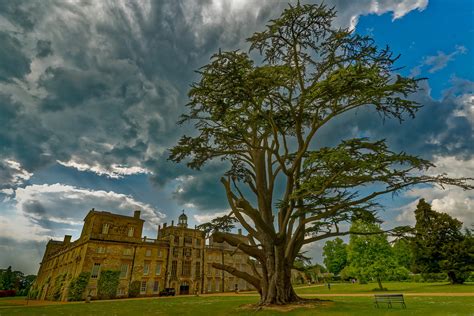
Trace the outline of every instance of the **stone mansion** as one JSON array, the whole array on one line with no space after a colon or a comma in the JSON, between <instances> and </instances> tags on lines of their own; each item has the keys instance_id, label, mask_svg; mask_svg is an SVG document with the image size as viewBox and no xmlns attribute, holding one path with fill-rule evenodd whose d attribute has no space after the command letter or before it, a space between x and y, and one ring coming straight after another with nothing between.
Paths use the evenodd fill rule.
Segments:
<instances>
[{"instance_id":1,"label":"stone mansion","mask_svg":"<svg viewBox=\"0 0 474 316\"><path fill-rule=\"evenodd\" d=\"M130 286L134 281L139 281L140 287L139 296L154 296L165 288L174 288L177 295L182 294L207 293L254 289L247 282L221 270L212 267L213 262L230 265L242 271L251 272L248 255L225 243L213 242L212 235L206 245L205 234L201 230L188 228L186 214L180 215L176 226L173 220L169 226L165 223L162 227L158 226L157 239L142 237L144 220L140 218L140 211L135 211L133 216L125 216L92 209L85 218L81 236L75 241L71 241L71 236L66 235L63 241L50 240L47 245L34 286L38 292L38 299L49 299L53 290L60 279L62 284L58 300L67 300L69 282L83 272L89 272L90 276L84 294L97 298L97 286L101 271L109 270L120 271L119 284L116 297L127 297ZM249 240L239 230L239 234L232 234L247 244Z\"/></svg>"}]
</instances>

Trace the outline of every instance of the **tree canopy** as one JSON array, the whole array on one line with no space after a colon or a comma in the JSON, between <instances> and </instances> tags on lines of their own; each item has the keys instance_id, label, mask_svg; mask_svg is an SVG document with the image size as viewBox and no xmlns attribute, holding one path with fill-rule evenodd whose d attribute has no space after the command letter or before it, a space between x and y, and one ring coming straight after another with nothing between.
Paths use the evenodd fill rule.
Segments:
<instances>
[{"instance_id":1,"label":"tree canopy","mask_svg":"<svg viewBox=\"0 0 474 316\"><path fill-rule=\"evenodd\" d=\"M291 286L291 268L303 245L330 237L349 235L349 230L343 231L340 224L358 219L373 221L378 207L375 198L384 194L397 192L418 183L454 184L467 188L471 187L462 179L452 179L446 176L427 176L422 173L433 165L429 161L401 152L390 151L384 140L371 141L365 138L347 139L335 147L316 148L315 143L322 128L341 115L360 108L371 108L378 112L382 119L396 119L400 121L407 117L413 117L421 105L408 97L418 89L418 80L394 74L397 57L388 47L378 48L372 38L332 26L336 11L324 5L297 4L286 8L279 17L270 21L263 31L254 33L248 40L250 53L239 51L220 51L212 56L209 63L198 70L200 79L192 85L189 95L188 113L183 115L180 123L193 122L198 134L182 137L171 151L170 159L176 162L186 161L190 168L198 169L214 158L228 161L229 168L221 179L231 211L229 215L234 216L249 234L249 244L243 244L237 239L221 233L221 238L254 258L261 268L261 272L252 274L229 267L219 267L249 282L260 292L262 304L285 304L299 299ZM276 190L277 185L283 185L283 192ZM374 189L368 192L366 188L375 184ZM253 60L253 52L260 56Z\"/></svg>"},{"instance_id":2,"label":"tree canopy","mask_svg":"<svg viewBox=\"0 0 474 316\"><path fill-rule=\"evenodd\" d=\"M360 279L375 279L378 283L380 290L384 290L382 285L382 281L387 279L403 275L408 275L408 270L400 265L398 263L390 245L387 239L387 235L383 233L378 224L365 222L358 220L351 225L351 231L359 233L350 236L350 241L348 247L348 258L349 264L348 269L350 273Z\"/></svg>"},{"instance_id":3,"label":"tree canopy","mask_svg":"<svg viewBox=\"0 0 474 316\"><path fill-rule=\"evenodd\" d=\"M469 273L474 271L474 238L468 229L464 235L462 231L462 223L458 220L445 213L435 212L431 207L423 198L418 203L415 213L416 222L415 229L415 235L412 239L412 247L414 259L414 267L418 272L425 273L433 273L446 272L451 283L462 283L469 277Z\"/></svg>"},{"instance_id":4,"label":"tree canopy","mask_svg":"<svg viewBox=\"0 0 474 316\"><path fill-rule=\"evenodd\" d=\"M329 272L333 273L333 274L337 275L343 270L347 263L347 246L340 237L335 239L327 241L326 242L323 248L324 263Z\"/></svg>"}]
</instances>

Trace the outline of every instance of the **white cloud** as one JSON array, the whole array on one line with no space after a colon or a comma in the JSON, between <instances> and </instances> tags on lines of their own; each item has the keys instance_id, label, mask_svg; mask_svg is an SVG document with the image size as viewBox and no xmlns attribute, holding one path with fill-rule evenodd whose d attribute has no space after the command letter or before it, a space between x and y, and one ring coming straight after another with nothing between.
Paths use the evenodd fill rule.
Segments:
<instances>
[{"instance_id":1,"label":"white cloud","mask_svg":"<svg viewBox=\"0 0 474 316\"><path fill-rule=\"evenodd\" d=\"M200 224L204 223L209 222L213 219L217 217L221 217L229 214L231 212L229 211L223 211L225 212L220 212L201 214L197 214L193 215L194 220Z\"/></svg>"},{"instance_id":2,"label":"white cloud","mask_svg":"<svg viewBox=\"0 0 474 316\"><path fill-rule=\"evenodd\" d=\"M111 191L93 190L55 183L57 184L30 185L23 188L17 188L11 201L14 211L0 215L0 237L6 237L21 240L43 240L47 238L60 237L65 233L73 231L75 236L79 235L84 217L91 208L131 216L134 210L141 210L142 217L145 221L145 228L153 233L165 217L163 213L152 206L137 200L128 195L118 193Z\"/></svg>"},{"instance_id":3,"label":"white cloud","mask_svg":"<svg viewBox=\"0 0 474 316\"><path fill-rule=\"evenodd\" d=\"M425 56L420 64L411 69L411 76L417 76L421 74L422 68L427 67L430 69L426 70L430 73L434 73L440 70L445 68L450 61L453 61L456 56L462 54L466 54L467 48L461 45L456 45L454 51L448 54L442 51L438 51L436 55Z\"/></svg>"},{"instance_id":4,"label":"white cloud","mask_svg":"<svg viewBox=\"0 0 474 316\"><path fill-rule=\"evenodd\" d=\"M4 159L2 162L0 159L0 187L5 185L10 186L17 186L22 184L33 176L33 174L24 169L20 163L14 160L10 159ZM0 193L6 194L10 194L12 193L11 189L8 188L0 190Z\"/></svg>"},{"instance_id":5,"label":"white cloud","mask_svg":"<svg viewBox=\"0 0 474 316\"><path fill-rule=\"evenodd\" d=\"M99 175L104 175L110 178L118 179L127 176L138 174L153 174L150 170L138 166L134 166L128 167L117 164L113 164L108 167L102 166L97 163L92 165L85 163L81 163L74 161L72 159L66 162L57 160L57 162L62 165L68 167L76 169L80 171L90 171L95 173Z\"/></svg>"},{"instance_id":6,"label":"white cloud","mask_svg":"<svg viewBox=\"0 0 474 316\"><path fill-rule=\"evenodd\" d=\"M463 222L465 227L469 227L474 224L474 192L455 187L448 187L444 190L438 187L426 187L422 188L415 188L405 194L406 197L414 198L414 201L404 206L400 209L401 213L396 218L398 222L405 224L414 224L415 220L414 216L414 212L419 199L424 198L427 202L431 204L433 209L437 211L447 213ZM474 158L467 160L462 160L452 156L435 156L433 161L437 167L430 170L430 174L438 174L445 173L449 176L454 178L459 177L468 177L474 175Z\"/></svg>"}]
</instances>

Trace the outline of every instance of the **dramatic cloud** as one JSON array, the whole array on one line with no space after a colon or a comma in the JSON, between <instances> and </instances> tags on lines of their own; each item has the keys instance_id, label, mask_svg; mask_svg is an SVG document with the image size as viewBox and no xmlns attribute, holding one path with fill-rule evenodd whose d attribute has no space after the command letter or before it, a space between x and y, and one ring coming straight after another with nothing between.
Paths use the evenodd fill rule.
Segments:
<instances>
[{"instance_id":1,"label":"dramatic cloud","mask_svg":"<svg viewBox=\"0 0 474 316\"><path fill-rule=\"evenodd\" d=\"M0 159L12 159L18 162L31 174L59 161L65 165L111 177L123 175L117 168L129 168L125 174L154 172L151 178L161 184L182 174L184 170L169 172L165 152L185 130L178 130L175 124L186 103L186 91L195 77L194 71L207 62L210 55L220 48L227 49L241 48L246 49L245 38L263 26L267 20L278 15L288 3L271 1L143 1L137 2L115 1L64 2L51 0L38 2L25 1L5 2L0 7L1 42L0 57L0 96L5 113L5 124L0 125L0 143L4 149L0 154ZM415 9L422 10L426 5L426 1L370 1L353 3L342 1L329 1L339 12L337 23L342 26L355 25L351 19L362 14L393 12L396 19Z\"/></svg>"}]
</instances>

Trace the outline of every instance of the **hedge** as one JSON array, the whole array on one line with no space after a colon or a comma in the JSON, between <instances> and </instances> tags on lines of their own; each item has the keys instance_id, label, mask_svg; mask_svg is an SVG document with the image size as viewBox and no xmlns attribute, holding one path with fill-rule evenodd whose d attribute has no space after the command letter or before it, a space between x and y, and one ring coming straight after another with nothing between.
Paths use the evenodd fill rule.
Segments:
<instances>
[{"instance_id":1,"label":"hedge","mask_svg":"<svg viewBox=\"0 0 474 316\"><path fill-rule=\"evenodd\" d=\"M7 297L16 296L16 290L0 290L0 297Z\"/></svg>"}]
</instances>

